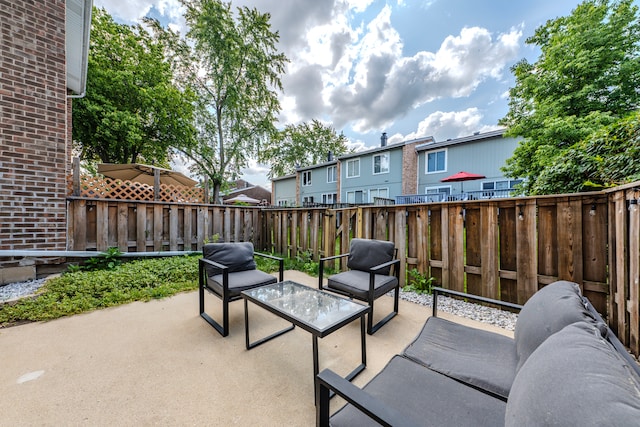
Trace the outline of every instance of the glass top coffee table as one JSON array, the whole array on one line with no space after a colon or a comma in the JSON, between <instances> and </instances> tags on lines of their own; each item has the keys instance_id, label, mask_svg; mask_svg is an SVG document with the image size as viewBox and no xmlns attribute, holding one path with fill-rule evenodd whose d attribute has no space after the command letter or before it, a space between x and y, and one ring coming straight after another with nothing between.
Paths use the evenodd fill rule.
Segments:
<instances>
[{"instance_id":1,"label":"glass top coffee table","mask_svg":"<svg viewBox=\"0 0 640 427\"><path fill-rule=\"evenodd\" d=\"M366 367L366 349L365 316L369 311L369 307L330 293L313 288L291 281L285 281L244 291L240 294L244 300L246 348L251 349L280 335L297 326L312 334L313 347L314 385L319 372L318 351L318 339L326 336L359 318L361 322L361 364L345 378L350 381ZM291 327L254 342L250 342L249 329L248 302L249 301L292 323Z\"/></svg>"}]
</instances>

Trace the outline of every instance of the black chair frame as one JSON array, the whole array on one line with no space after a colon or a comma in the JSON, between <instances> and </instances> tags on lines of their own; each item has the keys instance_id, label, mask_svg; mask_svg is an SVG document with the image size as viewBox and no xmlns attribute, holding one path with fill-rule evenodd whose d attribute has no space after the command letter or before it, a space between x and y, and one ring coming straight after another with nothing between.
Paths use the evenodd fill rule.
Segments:
<instances>
[{"instance_id":1,"label":"black chair frame","mask_svg":"<svg viewBox=\"0 0 640 427\"><path fill-rule=\"evenodd\" d=\"M395 259L397 256L397 248L396 248L393 260L387 262L373 267L369 271L369 289L366 300L351 293L336 289L330 288L324 288L323 282L324 270L324 265L325 261L334 260L349 256L350 253L342 254L319 259L319 289L329 291L349 297L349 298L367 302L371 310L367 316L367 333L370 335L374 334L377 330L398 314L400 282L399 280L400 268L400 259ZM373 322L375 291L375 276L377 272L387 267L391 267L394 274L397 280L397 284L394 288L394 310L374 325Z\"/></svg>"},{"instance_id":2,"label":"black chair frame","mask_svg":"<svg viewBox=\"0 0 640 427\"><path fill-rule=\"evenodd\" d=\"M229 303L241 299L241 295L231 296L229 290L229 267L205 258L199 258L199 308L200 316L204 319L220 333L224 337L228 336L229 332ZM222 324L219 323L205 312L204 293L205 289L222 300ZM208 285L207 278L207 272L205 268L207 264L221 270L223 277L223 293L221 295L213 288ZM254 252L254 256L258 256L279 261L279 282L283 282L284 270L284 259L276 256Z\"/></svg>"}]
</instances>

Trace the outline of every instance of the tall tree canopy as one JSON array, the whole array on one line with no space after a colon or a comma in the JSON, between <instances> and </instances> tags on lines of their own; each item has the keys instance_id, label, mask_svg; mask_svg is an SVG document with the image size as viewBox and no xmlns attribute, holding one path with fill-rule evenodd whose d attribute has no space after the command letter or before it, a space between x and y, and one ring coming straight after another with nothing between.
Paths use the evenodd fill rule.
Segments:
<instances>
[{"instance_id":1,"label":"tall tree canopy","mask_svg":"<svg viewBox=\"0 0 640 427\"><path fill-rule=\"evenodd\" d=\"M197 133L197 144L182 151L184 155L193 162L195 171L213 181L213 199L217 201L221 185L236 178L241 168L246 166L251 156L257 157L263 144L277 135L276 122L280 107L276 90L282 90L280 78L288 59L275 48L280 36L270 28L270 15L245 7L238 8L235 16L231 9L231 4L216 0L181 0L186 10L185 17L189 30L184 39L169 29L162 28L157 21L147 21L166 44L181 83L196 92L198 97L196 120Z\"/></svg>"},{"instance_id":2,"label":"tall tree canopy","mask_svg":"<svg viewBox=\"0 0 640 427\"><path fill-rule=\"evenodd\" d=\"M171 147L189 146L193 140L193 94L188 91L181 91L174 85L170 64L165 60L163 46L155 41L147 31L139 25L132 27L114 22L110 15L103 9L94 8L88 64L86 97L73 101L73 139L84 160L112 163L125 163L144 162L167 166Z\"/></svg>"},{"instance_id":3,"label":"tall tree canopy","mask_svg":"<svg viewBox=\"0 0 640 427\"><path fill-rule=\"evenodd\" d=\"M515 87L510 90L510 109L500 123L507 126L509 135L525 138L503 168L509 177L526 178L524 190L530 194L546 194L553 192L575 191L576 187L548 180L559 178L545 170L560 167L568 155L576 155L580 147L576 145L637 109L640 103L640 18L632 0L611 1L607 0L586 0L575 8L571 15L551 20L539 28L526 42L541 48L541 54L534 65L523 59L511 68L516 80Z\"/></svg>"},{"instance_id":4,"label":"tall tree canopy","mask_svg":"<svg viewBox=\"0 0 640 427\"><path fill-rule=\"evenodd\" d=\"M284 176L295 172L296 166L301 167L322 163L326 159L329 152L337 156L349 152L347 145L347 139L342 133L338 135L332 127L323 124L314 119L311 123L304 122L297 125L287 125L280 133L279 138L272 140L271 144L260 153L260 160L271 165L269 178Z\"/></svg>"}]
</instances>

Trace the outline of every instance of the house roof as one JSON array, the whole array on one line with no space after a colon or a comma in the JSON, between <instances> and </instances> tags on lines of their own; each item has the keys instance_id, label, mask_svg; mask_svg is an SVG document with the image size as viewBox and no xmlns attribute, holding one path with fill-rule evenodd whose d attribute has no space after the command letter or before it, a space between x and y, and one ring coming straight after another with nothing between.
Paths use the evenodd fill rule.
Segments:
<instances>
[{"instance_id":1,"label":"house roof","mask_svg":"<svg viewBox=\"0 0 640 427\"><path fill-rule=\"evenodd\" d=\"M431 150L470 142L478 141L486 139L494 138L499 136L503 136L505 129L499 129L497 130L491 131L483 133L474 133L473 135L452 139L448 139L444 141L422 144L416 147L416 151L420 152L421 151Z\"/></svg>"},{"instance_id":2,"label":"house roof","mask_svg":"<svg viewBox=\"0 0 640 427\"><path fill-rule=\"evenodd\" d=\"M296 174L289 174L291 175L286 175L279 177L271 178L271 181L278 181L290 179L294 179L296 178Z\"/></svg>"},{"instance_id":3,"label":"house roof","mask_svg":"<svg viewBox=\"0 0 640 427\"><path fill-rule=\"evenodd\" d=\"M403 141L399 143L389 144L385 146L381 146L377 147L367 150L348 154L337 157L341 160L372 154L379 152L389 151L395 149L400 148L406 145L421 141L433 141L433 137L429 136L427 137L419 138L411 140Z\"/></svg>"}]
</instances>

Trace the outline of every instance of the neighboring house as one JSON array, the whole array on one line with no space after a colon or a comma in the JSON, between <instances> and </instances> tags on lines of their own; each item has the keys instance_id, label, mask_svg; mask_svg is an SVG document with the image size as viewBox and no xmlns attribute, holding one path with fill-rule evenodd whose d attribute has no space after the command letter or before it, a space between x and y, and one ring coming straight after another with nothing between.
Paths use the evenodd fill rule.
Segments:
<instances>
[{"instance_id":1,"label":"neighboring house","mask_svg":"<svg viewBox=\"0 0 640 427\"><path fill-rule=\"evenodd\" d=\"M272 179L272 198L271 203L276 206L289 207L299 206L297 192L297 175L294 174L289 175Z\"/></svg>"},{"instance_id":2,"label":"neighboring house","mask_svg":"<svg viewBox=\"0 0 640 427\"><path fill-rule=\"evenodd\" d=\"M389 199L396 203L416 203L455 200L462 198L482 198L505 197L512 195L514 186L521 181L505 178L500 169L518 146L518 139L510 137L503 137L504 130L497 130L439 142L429 137L387 145L386 134L382 134L380 146L369 150L341 156L336 160L329 158L326 163L299 168L295 174L272 180L274 203L282 206L343 203L352 204L363 204L374 203L377 199ZM454 182L441 182L446 178L461 171L481 175L482 179Z\"/></svg>"},{"instance_id":3,"label":"neighboring house","mask_svg":"<svg viewBox=\"0 0 640 427\"><path fill-rule=\"evenodd\" d=\"M387 199L392 199L399 195L416 192L417 170L417 161L416 146L433 141L432 137L419 139L388 145L386 136L383 132L380 147L339 157L340 165L339 202L352 204L373 203L376 198Z\"/></svg>"},{"instance_id":4,"label":"neighboring house","mask_svg":"<svg viewBox=\"0 0 640 427\"><path fill-rule=\"evenodd\" d=\"M67 227L66 198L68 194L67 177L71 172L72 144L72 98L84 95L85 88L92 0L57 0L37 1L15 0L0 2L0 20L2 27L0 34L0 148L0 216L2 224L0 228L0 250L65 250L67 246ZM12 260L0 261L0 267L11 266Z\"/></svg>"},{"instance_id":5,"label":"neighboring house","mask_svg":"<svg viewBox=\"0 0 640 427\"><path fill-rule=\"evenodd\" d=\"M521 181L506 178L500 170L508 158L512 156L514 151L518 144L518 139L510 137L503 137L504 129L483 133L477 133L471 136L424 144L417 146L418 158L418 194L432 196L428 201L446 200L448 195L463 195L478 198L505 197L509 195L512 188ZM483 176L486 178L454 182L443 182L441 180L462 171Z\"/></svg>"},{"instance_id":6,"label":"neighboring house","mask_svg":"<svg viewBox=\"0 0 640 427\"><path fill-rule=\"evenodd\" d=\"M298 169L297 174L299 178L298 182L299 186L299 195L297 199L304 205L315 204L334 204L338 202L338 160L333 160L330 154L326 163L320 164Z\"/></svg>"},{"instance_id":7,"label":"neighboring house","mask_svg":"<svg viewBox=\"0 0 640 427\"><path fill-rule=\"evenodd\" d=\"M397 195L417 193L417 157L416 146L434 140L430 137L388 145L387 138L383 133L380 146L366 151L344 155L334 160L330 153L326 162L297 169L296 174L274 179L272 181L274 204L282 206L317 204L347 203L352 204L373 203L376 198L391 199Z\"/></svg>"},{"instance_id":8,"label":"neighboring house","mask_svg":"<svg viewBox=\"0 0 640 427\"><path fill-rule=\"evenodd\" d=\"M239 194L243 194L251 198L261 201L266 200L269 205L271 202L272 195L270 191L260 186L254 185L244 180L240 179L235 182L234 187L227 191L222 197L223 201L230 199L239 195Z\"/></svg>"}]
</instances>

